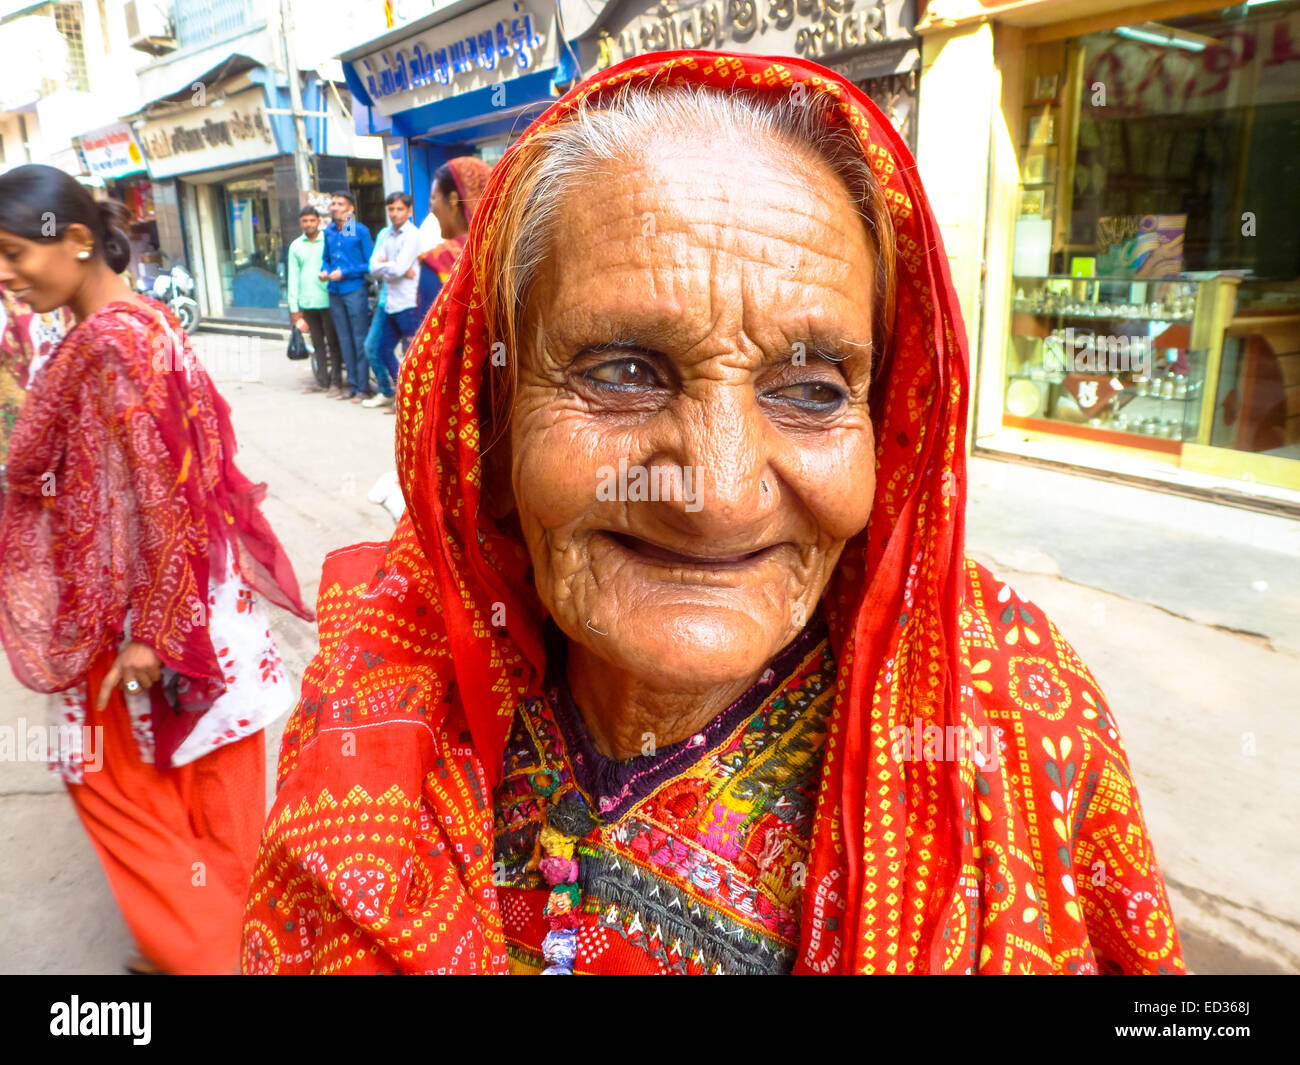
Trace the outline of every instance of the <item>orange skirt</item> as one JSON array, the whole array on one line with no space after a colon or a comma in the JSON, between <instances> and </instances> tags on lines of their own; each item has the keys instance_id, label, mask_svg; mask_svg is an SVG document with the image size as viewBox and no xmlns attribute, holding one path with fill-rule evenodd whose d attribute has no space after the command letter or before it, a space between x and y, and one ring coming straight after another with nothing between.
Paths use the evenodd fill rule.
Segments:
<instances>
[{"instance_id":1,"label":"orange skirt","mask_svg":"<svg viewBox=\"0 0 1300 1065\"><path fill-rule=\"evenodd\" d=\"M117 688L103 712L94 706L99 687L116 657L105 651L89 673L85 725L101 728L102 767L97 771L86 770L83 784L68 784L68 791L100 858L118 906L142 954L166 972L181 974L232 974L237 972L242 918L266 811L265 742L261 733L239 740L178 768L163 771L141 760L124 698Z\"/></svg>"}]
</instances>

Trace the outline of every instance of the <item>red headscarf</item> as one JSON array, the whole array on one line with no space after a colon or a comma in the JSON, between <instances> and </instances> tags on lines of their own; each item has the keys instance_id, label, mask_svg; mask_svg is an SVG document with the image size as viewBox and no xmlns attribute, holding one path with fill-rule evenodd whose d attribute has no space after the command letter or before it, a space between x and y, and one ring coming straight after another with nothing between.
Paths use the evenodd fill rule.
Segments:
<instances>
[{"instance_id":1,"label":"red headscarf","mask_svg":"<svg viewBox=\"0 0 1300 1065\"><path fill-rule=\"evenodd\" d=\"M95 659L119 639L129 610L131 637L152 647L165 665L190 678L204 680L204 702L224 691L223 674L210 638L205 614L210 570L223 574L229 550L246 580L268 600L309 620L290 562L259 508L267 486L250 482L234 465L235 440L228 407L199 363L172 312L133 301L112 303L89 317L67 335L29 393L10 443L5 506L0 525L0 635L17 678L29 688L50 693L83 681Z\"/></svg>"},{"instance_id":2,"label":"red headscarf","mask_svg":"<svg viewBox=\"0 0 1300 1065\"><path fill-rule=\"evenodd\" d=\"M806 882L798 972L968 972L1181 969L1178 943L1116 735L1094 681L1048 620L963 557L968 368L965 335L936 224L903 141L864 95L837 75L799 59L665 51L625 61L578 84L530 127L520 143L565 118L582 99L603 100L629 81L786 93L797 83L832 102L833 120L854 135L885 194L897 234L898 278L892 340L873 393L879 475L869 528L847 547L825 599L839 674ZM250 971L503 971L504 941L492 875L492 785L499 779L506 732L520 698L535 693L544 669L540 604L530 588L526 549L481 511L480 402L493 338L486 332L481 282L493 270L488 239L522 175L518 145L495 167L463 254L413 345L401 374L397 461L409 509L388 545L360 545L331 555L321 583L321 653L310 667L281 751L280 784L247 914L244 966ZM904 761L892 752L896 726L1004 726L1004 758L980 772L968 762ZM1103 871L1083 884L1079 870Z\"/></svg>"},{"instance_id":3,"label":"red headscarf","mask_svg":"<svg viewBox=\"0 0 1300 1065\"><path fill-rule=\"evenodd\" d=\"M472 224L474 213L481 199L490 177L492 168L490 164L474 156L458 156L449 160L447 165L450 170L462 202L467 223Z\"/></svg>"}]
</instances>

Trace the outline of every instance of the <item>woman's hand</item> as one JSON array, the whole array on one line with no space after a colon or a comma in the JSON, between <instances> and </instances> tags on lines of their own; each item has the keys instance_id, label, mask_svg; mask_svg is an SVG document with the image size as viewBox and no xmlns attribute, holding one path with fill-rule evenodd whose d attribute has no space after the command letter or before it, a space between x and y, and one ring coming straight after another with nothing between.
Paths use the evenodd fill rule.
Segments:
<instances>
[{"instance_id":1,"label":"woman's hand","mask_svg":"<svg viewBox=\"0 0 1300 1065\"><path fill-rule=\"evenodd\" d=\"M120 684L127 691L133 681L139 686L135 691L144 691L160 679L162 662L152 648L144 644L132 641L120 653L103 681L98 696L97 705L100 710L106 706L111 696L112 689Z\"/></svg>"}]
</instances>

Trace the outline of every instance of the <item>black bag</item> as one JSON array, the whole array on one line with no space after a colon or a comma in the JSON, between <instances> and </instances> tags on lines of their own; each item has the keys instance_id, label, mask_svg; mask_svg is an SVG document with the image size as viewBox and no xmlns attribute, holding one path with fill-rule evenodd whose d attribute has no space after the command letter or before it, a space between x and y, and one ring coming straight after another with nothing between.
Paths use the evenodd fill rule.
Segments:
<instances>
[{"instance_id":1,"label":"black bag","mask_svg":"<svg viewBox=\"0 0 1300 1065\"><path fill-rule=\"evenodd\" d=\"M309 352L304 332L295 326L290 329L290 336L287 354L289 360L300 360L308 358Z\"/></svg>"}]
</instances>

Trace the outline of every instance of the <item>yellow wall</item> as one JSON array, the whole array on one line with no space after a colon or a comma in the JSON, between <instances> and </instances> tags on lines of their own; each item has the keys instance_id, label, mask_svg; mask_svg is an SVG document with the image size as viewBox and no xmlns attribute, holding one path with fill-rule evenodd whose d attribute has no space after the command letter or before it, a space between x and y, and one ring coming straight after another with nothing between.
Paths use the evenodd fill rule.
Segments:
<instances>
[{"instance_id":1,"label":"yellow wall","mask_svg":"<svg viewBox=\"0 0 1300 1065\"><path fill-rule=\"evenodd\" d=\"M1005 384L1005 360L1011 326L1011 311L1014 285L1012 275L1015 229L1019 206L1020 156L1020 136L1016 124L1022 113L1025 59L1023 33L1014 27L998 25L994 28L994 78L999 93L991 118L987 234L985 253L987 263L984 296L984 312L977 363L972 440L1000 431Z\"/></svg>"},{"instance_id":2,"label":"yellow wall","mask_svg":"<svg viewBox=\"0 0 1300 1065\"><path fill-rule=\"evenodd\" d=\"M937 219L965 323L973 370L978 362L982 268L985 251L990 134L994 114L999 110L998 81L993 61L993 29L986 23L927 35L922 40L922 68L919 95L917 159L921 178Z\"/></svg>"}]
</instances>

